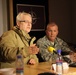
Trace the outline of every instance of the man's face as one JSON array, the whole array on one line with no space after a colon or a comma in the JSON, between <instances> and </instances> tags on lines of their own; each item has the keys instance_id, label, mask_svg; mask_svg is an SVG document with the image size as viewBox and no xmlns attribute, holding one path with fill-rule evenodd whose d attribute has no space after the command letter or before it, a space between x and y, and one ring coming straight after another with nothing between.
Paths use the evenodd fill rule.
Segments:
<instances>
[{"instance_id":1,"label":"man's face","mask_svg":"<svg viewBox=\"0 0 76 75\"><path fill-rule=\"evenodd\" d=\"M28 34L31 30L32 26L32 18L30 16L26 15L25 15L21 18L23 19L19 22L17 24L20 29L26 31Z\"/></svg>"},{"instance_id":2,"label":"man's face","mask_svg":"<svg viewBox=\"0 0 76 75\"><path fill-rule=\"evenodd\" d=\"M49 25L47 28L46 33L47 36L50 41L54 42L54 41L58 34L58 27L56 25L54 26Z\"/></svg>"}]
</instances>

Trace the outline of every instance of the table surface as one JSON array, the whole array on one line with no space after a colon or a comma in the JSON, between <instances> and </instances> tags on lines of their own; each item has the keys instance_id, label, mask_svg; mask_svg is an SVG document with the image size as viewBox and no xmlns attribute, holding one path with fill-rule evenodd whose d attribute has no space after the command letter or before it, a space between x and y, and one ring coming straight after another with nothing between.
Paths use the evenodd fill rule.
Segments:
<instances>
[{"instance_id":1,"label":"table surface","mask_svg":"<svg viewBox=\"0 0 76 75\"><path fill-rule=\"evenodd\" d=\"M50 72L55 72L51 69L51 65L53 65L49 62L41 62L41 63L34 65L25 65L24 71L24 75L38 75L39 73ZM68 72L66 69L66 72L62 75L69 75L67 74L72 75L76 75L76 67L69 67Z\"/></svg>"}]
</instances>

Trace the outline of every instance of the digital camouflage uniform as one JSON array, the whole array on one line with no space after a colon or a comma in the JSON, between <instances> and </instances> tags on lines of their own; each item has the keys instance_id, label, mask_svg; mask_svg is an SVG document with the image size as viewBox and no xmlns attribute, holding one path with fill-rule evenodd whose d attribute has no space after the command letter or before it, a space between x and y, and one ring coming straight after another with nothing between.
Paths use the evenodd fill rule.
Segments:
<instances>
[{"instance_id":1,"label":"digital camouflage uniform","mask_svg":"<svg viewBox=\"0 0 76 75\"><path fill-rule=\"evenodd\" d=\"M60 49L64 52L69 52L67 53L71 52L71 51L66 42L65 42L61 39L57 37L54 42L54 44L52 44L52 42L48 40L48 39L45 35L42 39L41 37L37 42L37 45L39 48L40 49L39 52L40 53L42 58L43 58L44 61L51 61L55 62L57 55L57 54L53 52L54 53L49 52L48 49L49 46L54 47L56 51L59 49Z\"/></svg>"},{"instance_id":2,"label":"digital camouflage uniform","mask_svg":"<svg viewBox=\"0 0 76 75\"><path fill-rule=\"evenodd\" d=\"M28 50L29 44L31 41L32 40L30 36L28 36L30 35L24 32L24 31L19 29L16 27L15 27L11 30L6 32L1 36L0 47L0 60L1 68L11 67L15 67L16 65L15 64L16 56L17 54L22 53L25 65L26 64L27 64L30 59L33 58L35 59L38 64L38 59L36 55L29 55Z\"/></svg>"}]
</instances>

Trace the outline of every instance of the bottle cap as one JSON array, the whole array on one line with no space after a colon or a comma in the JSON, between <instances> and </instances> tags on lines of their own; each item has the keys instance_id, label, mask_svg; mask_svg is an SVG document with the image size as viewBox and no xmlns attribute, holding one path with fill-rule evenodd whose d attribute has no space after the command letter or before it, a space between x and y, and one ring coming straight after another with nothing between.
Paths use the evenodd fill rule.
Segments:
<instances>
[{"instance_id":1,"label":"bottle cap","mask_svg":"<svg viewBox=\"0 0 76 75\"><path fill-rule=\"evenodd\" d=\"M61 54L61 50L60 49L56 51L58 52L56 53Z\"/></svg>"},{"instance_id":2,"label":"bottle cap","mask_svg":"<svg viewBox=\"0 0 76 75\"><path fill-rule=\"evenodd\" d=\"M21 55L17 55L17 58L21 58Z\"/></svg>"}]
</instances>

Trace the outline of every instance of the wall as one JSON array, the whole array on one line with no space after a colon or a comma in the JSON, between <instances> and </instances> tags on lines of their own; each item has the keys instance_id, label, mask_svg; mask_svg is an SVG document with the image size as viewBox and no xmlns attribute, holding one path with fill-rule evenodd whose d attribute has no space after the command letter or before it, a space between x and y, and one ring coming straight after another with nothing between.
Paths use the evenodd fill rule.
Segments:
<instances>
[{"instance_id":1,"label":"wall","mask_svg":"<svg viewBox=\"0 0 76 75\"><path fill-rule=\"evenodd\" d=\"M71 35L72 39L72 42L76 44L76 0L73 0L71 4L72 6L72 22L71 26L72 28L71 33L72 31L72 37Z\"/></svg>"},{"instance_id":2,"label":"wall","mask_svg":"<svg viewBox=\"0 0 76 75\"><path fill-rule=\"evenodd\" d=\"M0 37L3 33L3 32L7 31L7 4L6 0L0 0Z\"/></svg>"},{"instance_id":3,"label":"wall","mask_svg":"<svg viewBox=\"0 0 76 75\"><path fill-rule=\"evenodd\" d=\"M59 27L59 37L63 39L63 40L67 42L71 42L72 44L72 32L73 34L72 30L73 30L71 26L72 26L72 17L71 19L72 15L72 7L71 0L49 0L49 21L51 22L52 21L57 23Z\"/></svg>"}]
</instances>

